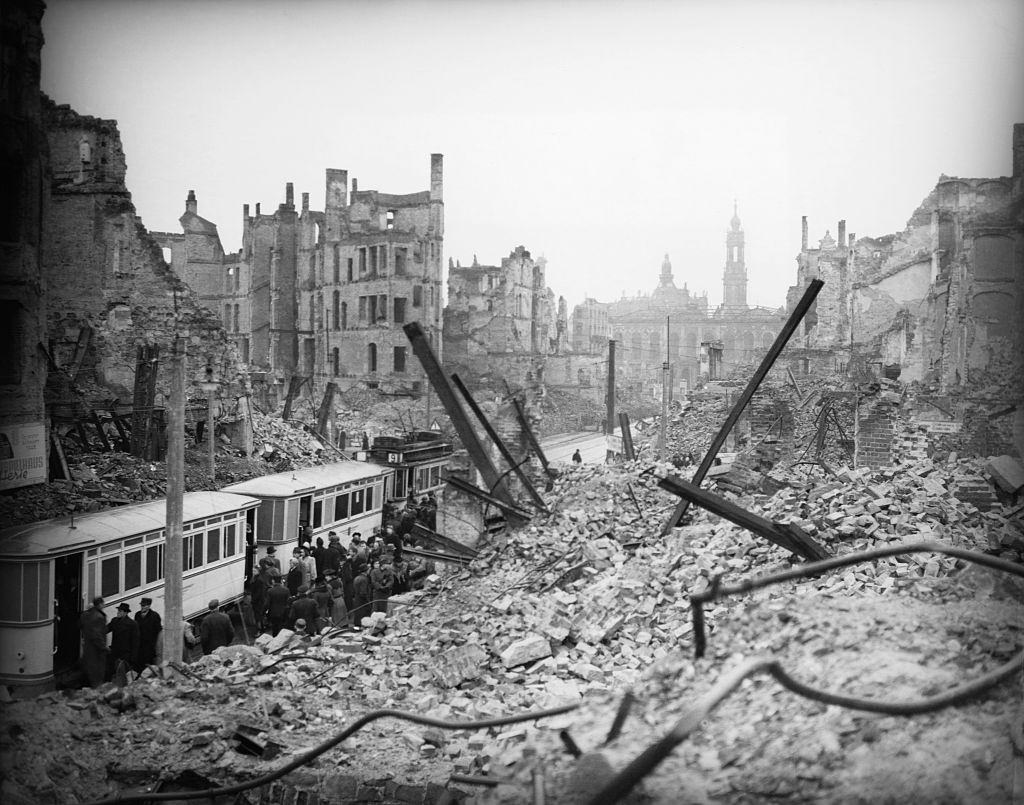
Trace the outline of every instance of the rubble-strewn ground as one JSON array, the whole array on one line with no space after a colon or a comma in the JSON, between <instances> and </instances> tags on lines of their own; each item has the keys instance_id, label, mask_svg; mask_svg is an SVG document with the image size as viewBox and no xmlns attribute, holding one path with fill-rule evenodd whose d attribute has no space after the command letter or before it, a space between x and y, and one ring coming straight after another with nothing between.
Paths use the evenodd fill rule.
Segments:
<instances>
[{"instance_id":1,"label":"rubble-strewn ground","mask_svg":"<svg viewBox=\"0 0 1024 805\"><path fill-rule=\"evenodd\" d=\"M722 572L727 582L790 567L788 553L716 517L695 510L692 521L665 539L658 534L676 500L655 485L672 467L636 465L568 467L548 494L554 513L488 544L469 570L451 573L394 604L383 635L349 633L269 653L232 647L180 671L169 665L124 689L59 693L3 706L4 800L83 802L191 768L221 783L248 779L278 766L376 708L391 707L454 720L475 719L574 702L582 707L561 717L480 732L443 732L389 719L374 722L287 780L323 801L435 801L452 773L488 774L513 781L491 789L457 784L480 803L532 801L532 773L542 764L550 802L582 802L608 776L669 730L692 702L744 658L769 654L809 685L850 694L897 701L935 694L1003 664L1024 645L1024 583L944 556L916 553L719 601L707 608L708 655L694 660L688 596ZM764 677L743 683L644 783L645 799L660 802L1005 802L1011 798L1024 751L1020 680L1005 682L970 704L916 717L880 717L800 699ZM794 483L773 494L734 498L774 520L796 519L832 552L843 554L893 542L932 540L1015 558L1021 520L959 501L943 481L961 466L920 461L880 472L846 471L841 481ZM267 761L237 754L232 736L240 724L283 746L281 755ZM638 697L619 738L596 754L626 690ZM564 728L586 754L577 762L562 747ZM279 795L264 790L253 802Z\"/></svg>"}]
</instances>

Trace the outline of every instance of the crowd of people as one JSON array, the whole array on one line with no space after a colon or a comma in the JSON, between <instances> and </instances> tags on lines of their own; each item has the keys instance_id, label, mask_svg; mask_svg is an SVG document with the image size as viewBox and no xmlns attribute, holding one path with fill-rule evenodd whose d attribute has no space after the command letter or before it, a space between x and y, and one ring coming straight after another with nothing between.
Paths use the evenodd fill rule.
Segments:
<instances>
[{"instance_id":1,"label":"crowd of people","mask_svg":"<svg viewBox=\"0 0 1024 805\"><path fill-rule=\"evenodd\" d=\"M389 598L420 586L422 579L434 572L433 562L405 555L403 548L416 543L415 527L418 523L432 530L436 528L437 501L432 491L418 501L413 493L400 513L389 507L385 509L383 534L368 536L366 540L357 532L346 549L335 532L329 532L327 544L320 537L312 544L312 530L306 527L284 570L273 546L268 547L246 586L242 618L255 625L257 633L268 631L275 636L283 627L313 636L327 626L360 630L363 619L375 612L387 612ZM124 684L128 677L159 661L163 626L160 614L152 609L152 598L141 598L139 611L131 618L129 603L119 603L113 620L107 617L104 599L98 596L78 620L82 638L81 666L87 683L95 688L108 680ZM182 622L183 644L182 661L189 662L198 646L206 656L219 647L231 645L237 635L230 617L220 609L220 601L213 598L197 628L187 620Z\"/></svg>"},{"instance_id":2,"label":"crowd of people","mask_svg":"<svg viewBox=\"0 0 1024 805\"><path fill-rule=\"evenodd\" d=\"M389 598L413 589L434 570L433 562L406 556L403 547L415 543L414 529L417 522L432 530L436 525L437 502L431 492L419 502L411 495L410 502L400 515L392 511L385 513L385 526L380 538L372 534L364 540L360 533L353 533L349 547L342 546L337 532L329 532L326 545L321 536L311 545L309 532L305 532L284 568L272 545L259 560L257 572L248 584L247 597L256 629L276 635L283 627L311 635L319 633L325 626L360 629L363 619L378 611L387 612Z\"/></svg>"}]
</instances>

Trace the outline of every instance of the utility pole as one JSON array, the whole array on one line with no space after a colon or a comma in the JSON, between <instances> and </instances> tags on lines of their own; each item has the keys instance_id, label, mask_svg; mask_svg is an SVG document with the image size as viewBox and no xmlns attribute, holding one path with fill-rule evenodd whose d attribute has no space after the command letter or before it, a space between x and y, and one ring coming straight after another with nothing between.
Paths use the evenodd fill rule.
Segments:
<instances>
[{"instance_id":1,"label":"utility pole","mask_svg":"<svg viewBox=\"0 0 1024 805\"><path fill-rule=\"evenodd\" d=\"M208 474L211 485L215 480L215 421L214 417L215 405L215 396L219 385L215 382L212 364L208 361L205 370L205 382L201 385L207 396L207 425L206 429L207 443Z\"/></svg>"},{"instance_id":2,"label":"utility pole","mask_svg":"<svg viewBox=\"0 0 1024 805\"><path fill-rule=\"evenodd\" d=\"M165 588L164 639L164 659L178 661L182 655L183 631L182 627L183 615L182 593L183 579L183 548L182 543L183 525L184 456L185 383L186 359L184 338L175 336L171 366L170 401L168 415L167 485L164 563Z\"/></svg>"},{"instance_id":3,"label":"utility pole","mask_svg":"<svg viewBox=\"0 0 1024 805\"><path fill-rule=\"evenodd\" d=\"M605 432L609 435L613 434L615 425L615 347L616 343L614 339L608 340L608 372L606 406L606 421Z\"/></svg>"},{"instance_id":4,"label":"utility pole","mask_svg":"<svg viewBox=\"0 0 1024 805\"><path fill-rule=\"evenodd\" d=\"M666 359L663 363L662 370L662 381L663 387L661 420L659 434L659 460L665 461L667 444L667 422L669 409L670 387L669 373L670 369L670 354L669 337L670 319L666 316Z\"/></svg>"}]
</instances>

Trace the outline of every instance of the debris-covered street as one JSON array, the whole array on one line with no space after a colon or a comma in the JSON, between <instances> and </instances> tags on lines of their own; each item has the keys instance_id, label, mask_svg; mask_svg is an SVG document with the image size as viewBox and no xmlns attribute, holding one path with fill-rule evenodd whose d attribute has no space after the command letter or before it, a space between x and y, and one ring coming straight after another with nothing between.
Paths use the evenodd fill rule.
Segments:
<instances>
[{"instance_id":1,"label":"debris-covered street","mask_svg":"<svg viewBox=\"0 0 1024 805\"><path fill-rule=\"evenodd\" d=\"M671 465L567 468L550 493L554 514L494 540L467 570L438 573L425 590L394 599L380 628L313 639L261 637L256 647L236 645L187 666L169 664L126 687L58 693L5 706L4 801L95 801L190 769L221 785L253 779L289 761L376 708L396 709L449 721L470 721L574 704L576 711L523 724L477 731L447 731L389 719L378 720L282 780L246 794L251 802L275 800L294 788L325 802L437 802L446 788L481 802L528 802L538 774L555 802L583 802L652 741L663 736L698 698L744 660L760 656L776 657L793 676L813 687L895 703L933 695L981 676L1011 659L1022 646L1024 580L936 554L911 554L721 600L707 606L708 650L695 660L689 598L721 573L726 584L790 567L788 553L701 510L667 539L657 533L674 502L655 482ZM901 801L916 799L968 802L1010 801L1021 756L1021 690L1019 677L995 686L969 704L915 716L879 716L799 698L764 676L754 676L733 693L641 785L648 801ZM933 486L947 469L920 462L897 471L855 474L839 491L833 482L737 499L779 521L798 516L838 556L897 541L935 541L981 551L1009 524L996 512L984 514ZM240 752L239 732L275 750L257 758ZM635 697L617 738L605 741L626 695ZM452 781L452 774L503 781L495 787ZM881 529L855 519L872 509ZM566 737L584 754L577 760L566 750Z\"/></svg>"}]
</instances>

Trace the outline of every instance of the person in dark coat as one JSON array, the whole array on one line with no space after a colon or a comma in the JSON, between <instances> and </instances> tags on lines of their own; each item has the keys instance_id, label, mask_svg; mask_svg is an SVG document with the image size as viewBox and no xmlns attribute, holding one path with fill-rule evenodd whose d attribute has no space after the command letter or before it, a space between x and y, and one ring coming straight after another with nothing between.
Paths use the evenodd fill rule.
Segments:
<instances>
[{"instance_id":1,"label":"person in dark coat","mask_svg":"<svg viewBox=\"0 0 1024 805\"><path fill-rule=\"evenodd\" d=\"M426 524L429 529L436 532L436 526L438 503L434 492L430 491L427 495L427 500L425 505L426 511Z\"/></svg>"},{"instance_id":2,"label":"person in dark coat","mask_svg":"<svg viewBox=\"0 0 1024 805\"><path fill-rule=\"evenodd\" d=\"M275 568L280 574L281 570L281 565L280 560L276 555L276 550L274 546L269 546L265 555L259 562L261 568L265 567L269 570L270 567Z\"/></svg>"},{"instance_id":3,"label":"person in dark coat","mask_svg":"<svg viewBox=\"0 0 1024 805\"><path fill-rule=\"evenodd\" d=\"M140 672L147 666L156 662L158 641L162 630L162 620L160 615L151 609L152 599L144 596L140 601L140 610L134 617L139 630L139 646L138 661L135 670Z\"/></svg>"},{"instance_id":4,"label":"person in dark coat","mask_svg":"<svg viewBox=\"0 0 1024 805\"><path fill-rule=\"evenodd\" d=\"M390 561L386 563L380 560L372 560L369 576L372 592L372 611L377 612L387 612L387 601L394 585L394 578L391 568Z\"/></svg>"},{"instance_id":5,"label":"person in dark coat","mask_svg":"<svg viewBox=\"0 0 1024 805\"><path fill-rule=\"evenodd\" d=\"M268 566L263 566L260 572L254 576L249 585L249 591L253 616L257 631L262 632L265 625L265 616L267 604L267 595L270 585L270 572Z\"/></svg>"},{"instance_id":6,"label":"person in dark coat","mask_svg":"<svg viewBox=\"0 0 1024 805\"><path fill-rule=\"evenodd\" d=\"M291 603L288 620L294 622L302 619L305 623L305 630L307 634L314 635L319 614L317 602L308 596L309 589L305 584L299 588L298 595Z\"/></svg>"},{"instance_id":7,"label":"person in dark coat","mask_svg":"<svg viewBox=\"0 0 1024 805\"><path fill-rule=\"evenodd\" d=\"M353 583L355 575L353 560L348 555L344 548L340 547L341 563L337 575L341 582L343 591L343 595L346 611L351 612L353 605Z\"/></svg>"},{"instance_id":8,"label":"person in dark coat","mask_svg":"<svg viewBox=\"0 0 1024 805\"><path fill-rule=\"evenodd\" d=\"M331 614L333 603L333 596L324 577L320 577L311 591L310 596L317 605L318 615L318 620L314 627L314 632L317 632L325 626L331 624Z\"/></svg>"},{"instance_id":9,"label":"person in dark coat","mask_svg":"<svg viewBox=\"0 0 1024 805\"><path fill-rule=\"evenodd\" d=\"M572 461L577 464L582 463L582 457L579 450L580 449L576 449L572 456Z\"/></svg>"},{"instance_id":10,"label":"person in dark coat","mask_svg":"<svg viewBox=\"0 0 1024 805\"><path fill-rule=\"evenodd\" d=\"M396 551L392 563L392 573L394 580L394 584L391 592L395 595L401 594L409 591L409 580L408 575L409 571L409 567L408 563L404 561L400 553Z\"/></svg>"},{"instance_id":11,"label":"person in dark coat","mask_svg":"<svg viewBox=\"0 0 1024 805\"><path fill-rule=\"evenodd\" d=\"M348 610L344 600L344 585L342 580L339 575L329 570L327 573L327 586L332 598L330 609L331 622L335 627L339 627L348 625Z\"/></svg>"},{"instance_id":12,"label":"person in dark coat","mask_svg":"<svg viewBox=\"0 0 1024 805\"><path fill-rule=\"evenodd\" d=\"M316 546L312 549L311 554L314 561L315 571L314 579L322 578L327 567L328 556L327 555L327 547L324 545L322 537L316 537Z\"/></svg>"},{"instance_id":13,"label":"person in dark coat","mask_svg":"<svg viewBox=\"0 0 1024 805\"><path fill-rule=\"evenodd\" d=\"M288 588L282 584L280 576L271 574L271 586L267 592L267 618L271 634L275 637L283 626L287 617L291 597Z\"/></svg>"},{"instance_id":14,"label":"person in dark coat","mask_svg":"<svg viewBox=\"0 0 1024 805\"><path fill-rule=\"evenodd\" d=\"M370 615L370 602L372 598L372 590L365 566L360 566L360 570L355 576L353 582L353 606L351 610L354 628L360 628L362 619Z\"/></svg>"},{"instance_id":15,"label":"person in dark coat","mask_svg":"<svg viewBox=\"0 0 1024 805\"><path fill-rule=\"evenodd\" d=\"M340 569L344 549L341 547L340 540L336 532L330 531L328 539L328 545L326 549L325 572L330 571L336 574Z\"/></svg>"},{"instance_id":16,"label":"person in dark coat","mask_svg":"<svg viewBox=\"0 0 1024 805\"><path fill-rule=\"evenodd\" d=\"M107 630L111 635L108 669L108 679L113 677L117 673L126 672L129 668L134 669L137 663L139 651L139 628L136 622L129 617L130 607L127 603L118 604L116 617L107 625ZM125 667L121 669L121 662Z\"/></svg>"},{"instance_id":17,"label":"person in dark coat","mask_svg":"<svg viewBox=\"0 0 1024 805\"><path fill-rule=\"evenodd\" d=\"M212 599L208 605L208 612L200 625L200 640L204 656L210 654L218 647L231 645L234 639L234 630L229 616L219 610L219 599Z\"/></svg>"},{"instance_id":18,"label":"person in dark coat","mask_svg":"<svg viewBox=\"0 0 1024 805\"><path fill-rule=\"evenodd\" d=\"M295 549L289 565L289 569L285 580L286 586L291 596L297 595L298 589L302 584L303 570L303 566L300 559L301 553L298 549Z\"/></svg>"},{"instance_id":19,"label":"person in dark coat","mask_svg":"<svg viewBox=\"0 0 1024 805\"><path fill-rule=\"evenodd\" d=\"M103 683L106 672L108 651L107 640L107 616L103 611L104 601L102 597L96 597L91 608L82 613L79 619L79 625L82 636L83 646L80 663L83 671L90 686L97 687Z\"/></svg>"}]
</instances>

